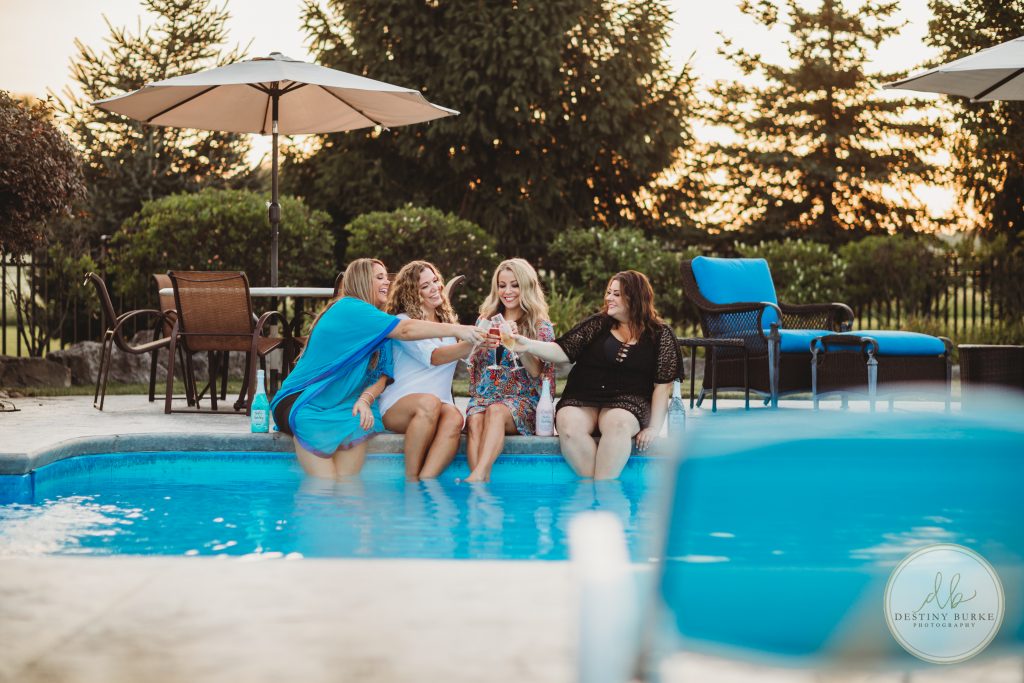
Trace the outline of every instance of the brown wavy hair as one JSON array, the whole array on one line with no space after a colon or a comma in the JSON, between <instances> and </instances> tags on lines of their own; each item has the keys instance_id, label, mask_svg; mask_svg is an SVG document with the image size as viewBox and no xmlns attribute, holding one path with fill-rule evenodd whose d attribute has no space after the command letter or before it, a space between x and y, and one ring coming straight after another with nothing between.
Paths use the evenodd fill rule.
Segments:
<instances>
[{"instance_id":1,"label":"brown wavy hair","mask_svg":"<svg viewBox=\"0 0 1024 683\"><path fill-rule=\"evenodd\" d=\"M402 267L391 286L385 311L392 314L404 313L412 319L427 320L427 315L423 308L419 290L419 279L424 270L430 269L443 285L444 280L438 268L427 261L413 261ZM442 302L436 311L440 322L449 323L457 323L458 319L450 303L442 291Z\"/></svg>"},{"instance_id":2,"label":"brown wavy hair","mask_svg":"<svg viewBox=\"0 0 1024 683\"><path fill-rule=\"evenodd\" d=\"M629 325L631 333L639 338L646 334L655 340L661 326L665 324L663 320L659 315L654 304L654 291L647 277L643 273L633 270L628 270L617 273L609 279L606 291L610 288L613 281L618 281L621 295L625 299L629 314ZM602 312L607 316L607 303L602 308Z\"/></svg>"}]
</instances>

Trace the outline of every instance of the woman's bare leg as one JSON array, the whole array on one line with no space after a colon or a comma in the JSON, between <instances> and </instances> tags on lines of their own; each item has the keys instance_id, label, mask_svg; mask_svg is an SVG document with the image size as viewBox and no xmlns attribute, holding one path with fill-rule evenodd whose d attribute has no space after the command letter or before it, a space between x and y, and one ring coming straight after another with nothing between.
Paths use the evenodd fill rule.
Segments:
<instances>
[{"instance_id":1,"label":"woman's bare leg","mask_svg":"<svg viewBox=\"0 0 1024 683\"><path fill-rule=\"evenodd\" d=\"M294 444L298 461L307 475L323 479L336 479L336 468L333 458L318 456L304 448L299 442L298 439L294 439Z\"/></svg>"},{"instance_id":2,"label":"woman's bare leg","mask_svg":"<svg viewBox=\"0 0 1024 683\"><path fill-rule=\"evenodd\" d=\"M420 479L436 478L448 467L454 458L457 451L464 422L463 416L457 407L451 404L442 404L435 434L419 474Z\"/></svg>"},{"instance_id":3,"label":"woman's bare leg","mask_svg":"<svg viewBox=\"0 0 1024 683\"><path fill-rule=\"evenodd\" d=\"M597 448L594 476L595 479L615 479L620 475L631 453L633 437L640 431L640 426L636 417L628 411L620 408L601 409L598 423L601 434L600 442Z\"/></svg>"},{"instance_id":4,"label":"woman's bare leg","mask_svg":"<svg viewBox=\"0 0 1024 683\"><path fill-rule=\"evenodd\" d=\"M359 474L365 461L367 450L367 443L365 440L346 449L339 448L333 455L333 460L337 478L345 478L354 476Z\"/></svg>"},{"instance_id":5,"label":"woman's bare leg","mask_svg":"<svg viewBox=\"0 0 1024 683\"><path fill-rule=\"evenodd\" d=\"M502 452L506 434L516 434L518 431L509 408L503 404L496 403L487 407L483 415L483 431L478 453L478 460L467 480L473 482L489 482L492 466Z\"/></svg>"},{"instance_id":6,"label":"woman's bare leg","mask_svg":"<svg viewBox=\"0 0 1024 683\"><path fill-rule=\"evenodd\" d=\"M599 412L597 408L568 406L559 410L556 415L556 423L562 455L578 476L589 478L594 477L597 449L597 445L592 435L597 425Z\"/></svg>"},{"instance_id":7,"label":"woman's bare leg","mask_svg":"<svg viewBox=\"0 0 1024 683\"><path fill-rule=\"evenodd\" d=\"M468 466L471 472L475 469L479 460L479 450L485 419L484 412L478 412L467 418L467 448L466 453Z\"/></svg>"},{"instance_id":8,"label":"woman's bare leg","mask_svg":"<svg viewBox=\"0 0 1024 683\"><path fill-rule=\"evenodd\" d=\"M388 430L405 435L405 466L406 478L412 480L418 479L427 451L434 439L441 412L442 402L434 395L421 393L404 396L388 409L383 416L383 424Z\"/></svg>"}]
</instances>

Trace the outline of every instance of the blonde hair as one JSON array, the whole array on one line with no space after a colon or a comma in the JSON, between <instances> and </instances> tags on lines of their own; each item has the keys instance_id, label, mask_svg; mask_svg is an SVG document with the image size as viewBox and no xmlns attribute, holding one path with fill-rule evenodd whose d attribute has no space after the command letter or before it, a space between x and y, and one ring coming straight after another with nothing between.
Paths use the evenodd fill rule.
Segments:
<instances>
[{"instance_id":1,"label":"blonde hair","mask_svg":"<svg viewBox=\"0 0 1024 683\"><path fill-rule=\"evenodd\" d=\"M520 306L523 310L523 316L517 323L519 328L525 336L535 339L538 337L538 326L541 321L550 322L548 306L535 269L523 258L513 258L502 261L493 272L490 292L480 307L479 312L481 318L490 318L496 314L505 312L505 307L499 296L498 281L500 273L504 271L510 271L518 283L520 291Z\"/></svg>"},{"instance_id":2,"label":"blonde hair","mask_svg":"<svg viewBox=\"0 0 1024 683\"><path fill-rule=\"evenodd\" d=\"M386 272L386 266L379 259L361 258L353 261L348 265L343 275L341 290L339 296L347 296L357 298L376 306L375 302L374 265L380 265Z\"/></svg>"},{"instance_id":3,"label":"blonde hair","mask_svg":"<svg viewBox=\"0 0 1024 683\"><path fill-rule=\"evenodd\" d=\"M412 319L427 320L427 314L423 307L419 289L419 280L423 271L428 269L432 271L443 286L443 278L437 267L427 261L413 261L402 267L391 286L385 311L392 314L404 313ZM440 322L449 323L457 323L458 319L442 288L442 303L435 311Z\"/></svg>"},{"instance_id":4,"label":"blonde hair","mask_svg":"<svg viewBox=\"0 0 1024 683\"><path fill-rule=\"evenodd\" d=\"M337 301L346 296L360 299L376 307L373 279L373 265L380 265L386 272L386 265L378 259L360 258L349 263L342 277L342 285L340 293L327 304L315 317L310 327L309 335L311 336L313 330L320 319ZM308 347L308 342L293 362L297 363Z\"/></svg>"}]
</instances>

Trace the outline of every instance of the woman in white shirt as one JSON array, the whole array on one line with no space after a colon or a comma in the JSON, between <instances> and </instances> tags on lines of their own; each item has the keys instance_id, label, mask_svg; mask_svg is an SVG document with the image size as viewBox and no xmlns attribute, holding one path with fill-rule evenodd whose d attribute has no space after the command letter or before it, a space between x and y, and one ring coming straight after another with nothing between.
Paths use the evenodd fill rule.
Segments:
<instances>
[{"instance_id":1,"label":"woman in white shirt","mask_svg":"<svg viewBox=\"0 0 1024 683\"><path fill-rule=\"evenodd\" d=\"M394 343L394 382L385 389L379 400L383 423L388 430L405 434L405 466L407 479L436 478L451 463L457 450L464 421L462 414L454 404L451 387L458 359L466 356L472 349L471 343L457 341L455 337ZM403 266L390 289L386 311L400 317L436 322L457 323L457 317L443 293L443 280L437 268L429 262L415 261Z\"/></svg>"}]
</instances>

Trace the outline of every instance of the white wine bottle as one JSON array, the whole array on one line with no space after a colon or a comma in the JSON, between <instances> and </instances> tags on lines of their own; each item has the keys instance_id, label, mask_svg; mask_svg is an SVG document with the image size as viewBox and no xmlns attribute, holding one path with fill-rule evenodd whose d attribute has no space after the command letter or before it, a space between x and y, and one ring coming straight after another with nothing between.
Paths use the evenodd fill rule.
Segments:
<instances>
[{"instance_id":1,"label":"white wine bottle","mask_svg":"<svg viewBox=\"0 0 1024 683\"><path fill-rule=\"evenodd\" d=\"M681 381L675 380L673 384L672 396L669 403L668 412L668 435L680 435L685 429L685 410L681 394Z\"/></svg>"},{"instance_id":2,"label":"white wine bottle","mask_svg":"<svg viewBox=\"0 0 1024 683\"><path fill-rule=\"evenodd\" d=\"M549 379L544 378L542 386L542 391L536 411L536 419L535 434L538 436L554 436L554 408Z\"/></svg>"}]
</instances>

